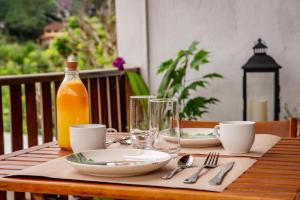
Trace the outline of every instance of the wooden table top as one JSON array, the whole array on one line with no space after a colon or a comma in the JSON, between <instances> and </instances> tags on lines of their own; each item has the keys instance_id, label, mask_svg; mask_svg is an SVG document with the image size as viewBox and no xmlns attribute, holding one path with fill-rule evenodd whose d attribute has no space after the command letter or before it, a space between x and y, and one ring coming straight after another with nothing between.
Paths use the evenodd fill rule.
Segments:
<instances>
[{"instance_id":1,"label":"wooden table top","mask_svg":"<svg viewBox=\"0 0 300 200\"><path fill-rule=\"evenodd\" d=\"M184 189L175 189L154 187L136 186L116 184L98 183L94 183L78 181L57 180L42 178L5 178L2 176L33 166L71 153L59 149L55 142L48 143L23 150L0 156L0 190L8 191L29 192L36 193L70 195L108 197L120 199L223 199L285 199L300 199L300 139L284 138L261 158L257 158L258 161L247 171L223 192L219 193L215 192L199 191Z\"/></svg>"}]
</instances>

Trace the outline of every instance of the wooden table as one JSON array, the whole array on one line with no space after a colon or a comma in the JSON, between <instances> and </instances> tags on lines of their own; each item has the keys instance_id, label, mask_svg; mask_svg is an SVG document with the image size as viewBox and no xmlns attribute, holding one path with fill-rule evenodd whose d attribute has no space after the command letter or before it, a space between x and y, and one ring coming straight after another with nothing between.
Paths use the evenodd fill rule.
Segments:
<instances>
[{"instance_id":1,"label":"wooden table","mask_svg":"<svg viewBox=\"0 0 300 200\"><path fill-rule=\"evenodd\" d=\"M108 197L122 199L212 199L220 199L224 200L229 199L294 199L300 199L300 139L287 139L282 140L277 144L267 153L262 157L257 159L258 161L245 173L232 184L223 192L219 193L215 192L198 191L185 189L175 189L152 187L123 185L119 184L94 183L74 181L56 180L52 180L44 178L4 178L3 176L22 169L32 166L66 155L70 153L59 149L55 142L47 143L42 145L0 156L0 190L37 193L71 195Z\"/></svg>"}]
</instances>

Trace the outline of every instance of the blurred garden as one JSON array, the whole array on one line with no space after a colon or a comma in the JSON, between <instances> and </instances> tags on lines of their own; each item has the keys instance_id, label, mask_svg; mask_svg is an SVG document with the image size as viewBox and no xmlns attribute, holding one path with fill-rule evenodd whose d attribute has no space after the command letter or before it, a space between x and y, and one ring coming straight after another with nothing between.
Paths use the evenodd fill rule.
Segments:
<instances>
[{"instance_id":1,"label":"blurred garden","mask_svg":"<svg viewBox=\"0 0 300 200\"><path fill-rule=\"evenodd\" d=\"M76 55L81 69L106 68L111 66L111 61L115 57L116 53L115 15L114 8L114 1L106 0L42 0L33 0L29 1L15 0L0 0L0 75L15 74L21 74L60 71L64 70L63 61L71 53Z\"/></svg>"},{"instance_id":2,"label":"blurred garden","mask_svg":"<svg viewBox=\"0 0 300 200\"><path fill-rule=\"evenodd\" d=\"M72 54L76 56L78 60L80 70L89 69L109 68L113 59L116 55L115 11L115 4L114 0L32 0L28 1L20 0L0 0L0 76L10 75L40 73L49 72L64 72L64 61L68 55ZM9 113L10 111L8 87L2 86L2 91L4 130L10 132ZM22 96L22 103L25 104L25 96ZM24 124L23 128L26 134L26 125Z\"/></svg>"}]
</instances>

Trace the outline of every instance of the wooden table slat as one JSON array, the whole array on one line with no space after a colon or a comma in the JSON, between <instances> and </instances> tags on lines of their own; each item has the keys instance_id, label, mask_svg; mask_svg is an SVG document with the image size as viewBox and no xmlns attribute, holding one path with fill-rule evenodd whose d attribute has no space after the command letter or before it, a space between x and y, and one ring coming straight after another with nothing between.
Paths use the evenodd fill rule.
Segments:
<instances>
[{"instance_id":1,"label":"wooden table slat","mask_svg":"<svg viewBox=\"0 0 300 200\"><path fill-rule=\"evenodd\" d=\"M21 165L34 166L42 163L44 162L34 161L19 161L5 160L1 160L0 163L0 165L14 165L18 166Z\"/></svg>"},{"instance_id":2,"label":"wooden table slat","mask_svg":"<svg viewBox=\"0 0 300 200\"><path fill-rule=\"evenodd\" d=\"M47 143L40 145L28 148L13 152L8 154L0 155L0 160L3 160L7 158L12 157L23 154L33 151L41 149L48 147L56 146L56 142L50 142L48 143Z\"/></svg>"},{"instance_id":3,"label":"wooden table slat","mask_svg":"<svg viewBox=\"0 0 300 200\"><path fill-rule=\"evenodd\" d=\"M35 154L32 153L28 154L24 154L19 156L19 157L23 157L36 158L57 158L61 156L57 155L53 155L49 154L51 155L41 154Z\"/></svg>"},{"instance_id":4,"label":"wooden table slat","mask_svg":"<svg viewBox=\"0 0 300 200\"><path fill-rule=\"evenodd\" d=\"M31 166L25 165L2 165L4 164L0 165L0 169L12 169L12 170L16 169L21 170L29 167Z\"/></svg>"},{"instance_id":5,"label":"wooden table slat","mask_svg":"<svg viewBox=\"0 0 300 200\"><path fill-rule=\"evenodd\" d=\"M46 162L53 159L49 158L43 158L27 157L18 156L16 157L11 157L6 159L6 160L21 161L35 161Z\"/></svg>"},{"instance_id":6,"label":"wooden table slat","mask_svg":"<svg viewBox=\"0 0 300 200\"><path fill-rule=\"evenodd\" d=\"M60 153L64 153L62 152L64 151L56 150L47 151L43 149L44 150L40 150L29 152L32 154L38 154L53 155L60 155Z\"/></svg>"},{"instance_id":7,"label":"wooden table slat","mask_svg":"<svg viewBox=\"0 0 300 200\"><path fill-rule=\"evenodd\" d=\"M0 169L0 174L7 175L18 171L20 170L14 169Z\"/></svg>"}]
</instances>

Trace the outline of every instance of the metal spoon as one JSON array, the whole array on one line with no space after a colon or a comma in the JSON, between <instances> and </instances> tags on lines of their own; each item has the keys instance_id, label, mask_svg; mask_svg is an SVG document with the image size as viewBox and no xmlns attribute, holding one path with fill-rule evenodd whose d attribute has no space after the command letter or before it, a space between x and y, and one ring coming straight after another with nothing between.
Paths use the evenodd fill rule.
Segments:
<instances>
[{"instance_id":1,"label":"metal spoon","mask_svg":"<svg viewBox=\"0 0 300 200\"><path fill-rule=\"evenodd\" d=\"M192 166L194 160L192 155L186 155L182 157L178 160L177 166L178 164L178 167L168 174L161 177L161 179L170 179L176 174L184 169L189 167Z\"/></svg>"}]
</instances>

